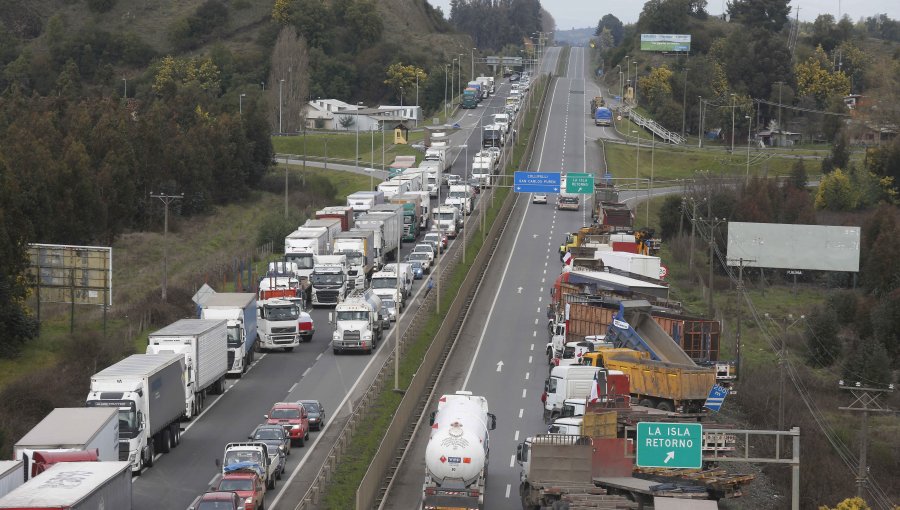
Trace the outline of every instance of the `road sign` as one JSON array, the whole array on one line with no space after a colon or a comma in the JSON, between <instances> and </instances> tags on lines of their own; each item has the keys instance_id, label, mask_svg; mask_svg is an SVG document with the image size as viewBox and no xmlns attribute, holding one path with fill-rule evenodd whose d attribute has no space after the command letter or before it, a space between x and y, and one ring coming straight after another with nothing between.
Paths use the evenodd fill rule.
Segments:
<instances>
[{"instance_id":1,"label":"road sign","mask_svg":"<svg viewBox=\"0 0 900 510\"><path fill-rule=\"evenodd\" d=\"M640 467L687 468L698 469L702 467L702 424L690 423L638 422L637 427L637 442L636 463Z\"/></svg>"},{"instance_id":2,"label":"road sign","mask_svg":"<svg viewBox=\"0 0 900 510\"><path fill-rule=\"evenodd\" d=\"M524 172L516 171L514 174L514 191L526 193L559 193L561 184L561 177L560 173L544 172Z\"/></svg>"},{"instance_id":3,"label":"road sign","mask_svg":"<svg viewBox=\"0 0 900 510\"><path fill-rule=\"evenodd\" d=\"M665 279L668 275L668 270L667 266L663 265L660 265L659 272L659 278L661 279Z\"/></svg>"},{"instance_id":4,"label":"road sign","mask_svg":"<svg viewBox=\"0 0 900 510\"><path fill-rule=\"evenodd\" d=\"M610 172L609 173L608 171L603 174L603 178L606 184L610 184L612 182L613 176Z\"/></svg>"},{"instance_id":5,"label":"road sign","mask_svg":"<svg viewBox=\"0 0 900 510\"><path fill-rule=\"evenodd\" d=\"M589 194L593 193L594 187L594 175L587 173L568 173L566 176L565 192L575 194Z\"/></svg>"},{"instance_id":6,"label":"road sign","mask_svg":"<svg viewBox=\"0 0 900 510\"><path fill-rule=\"evenodd\" d=\"M723 403L725 398L729 393L728 389L716 383L712 388L704 405L707 408L715 412L719 411Z\"/></svg>"}]
</instances>

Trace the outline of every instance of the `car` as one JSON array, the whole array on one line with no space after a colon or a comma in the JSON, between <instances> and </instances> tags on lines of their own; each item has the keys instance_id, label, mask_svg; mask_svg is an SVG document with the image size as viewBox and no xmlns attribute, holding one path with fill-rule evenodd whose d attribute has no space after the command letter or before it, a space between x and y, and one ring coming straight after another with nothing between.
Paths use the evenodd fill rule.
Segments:
<instances>
[{"instance_id":1,"label":"car","mask_svg":"<svg viewBox=\"0 0 900 510\"><path fill-rule=\"evenodd\" d=\"M445 177L448 186L458 184L460 183L462 179L459 175L453 174L446 174Z\"/></svg>"},{"instance_id":2,"label":"car","mask_svg":"<svg viewBox=\"0 0 900 510\"><path fill-rule=\"evenodd\" d=\"M189 510L245 510L244 502L236 491L210 491L196 498L189 508Z\"/></svg>"},{"instance_id":3,"label":"car","mask_svg":"<svg viewBox=\"0 0 900 510\"><path fill-rule=\"evenodd\" d=\"M518 73L514 73L509 76L509 81L511 82L515 82L519 80L520 79L520 75Z\"/></svg>"},{"instance_id":4,"label":"car","mask_svg":"<svg viewBox=\"0 0 900 510\"><path fill-rule=\"evenodd\" d=\"M434 248L435 252L439 254L443 251L443 246L439 240L437 235L430 238L426 236L421 242L431 244Z\"/></svg>"},{"instance_id":5,"label":"car","mask_svg":"<svg viewBox=\"0 0 900 510\"><path fill-rule=\"evenodd\" d=\"M311 342L315 331L314 321L309 313L301 310L299 320L299 333L301 342Z\"/></svg>"},{"instance_id":6,"label":"car","mask_svg":"<svg viewBox=\"0 0 900 510\"><path fill-rule=\"evenodd\" d=\"M297 402L302 405L307 411L309 419L310 427L318 431L322 429L324 425L326 416L324 406L317 400L301 400Z\"/></svg>"},{"instance_id":7,"label":"car","mask_svg":"<svg viewBox=\"0 0 900 510\"><path fill-rule=\"evenodd\" d=\"M422 242L415 245L411 253L421 252L430 253L432 256L432 261L436 254L436 250L433 243Z\"/></svg>"},{"instance_id":8,"label":"car","mask_svg":"<svg viewBox=\"0 0 900 510\"><path fill-rule=\"evenodd\" d=\"M256 443L261 443L265 444L270 464L274 466L271 476L273 477L270 489L274 487L274 480L281 479L286 468L286 459L285 442L290 443L290 439L282 428L280 435L276 436L272 433L274 429L282 427L279 425L261 425L248 437ZM261 427L264 430L260 431Z\"/></svg>"},{"instance_id":9,"label":"car","mask_svg":"<svg viewBox=\"0 0 900 510\"><path fill-rule=\"evenodd\" d=\"M414 261L409 262L412 268L413 272L414 279L419 280L424 278L424 269L423 264L419 261Z\"/></svg>"},{"instance_id":10,"label":"car","mask_svg":"<svg viewBox=\"0 0 900 510\"><path fill-rule=\"evenodd\" d=\"M425 240L433 240L439 242L442 250L446 249L448 244L448 239L446 235L438 231L430 231L424 235Z\"/></svg>"},{"instance_id":11,"label":"car","mask_svg":"<svg viewBox=\"0 0 900 510\"><path fill-rule=\"evenodd\" d=\"M245 510L260 510L265 508L265 487L259 475L256 471L247 469L224 474L210 490L213 491L220 491L236 492L243 502Z\"/></svg>"},{"instance_id":12,"label":"car","mask_svg":"<svg viewBox=\"0 0 900 510\"><path fill-rule=\"evenodd\" d=\"M545 204L549 201L548 200L547 194L543 193L534 193L532 196L532 203L535 204Z\"/></svg>"},{"instance_id":13,"label":"car","mask_svg":"<svg viewBox=\"0 0 900 510\"><path fill-rule=\"evenodd\" d=\"M396 302L392 299L386 299L382 298L382 316L390 317L389 318L391 322L395 322L397 319L397 311Z\"/></svg>"},{"instance_id":14,"label":"car","mask_svg":"<svg viewBox=\"0 0 900 510\"><path fill-rule=\"evenodd\" d=\"M268 415L264 415L267 425L281 425L289 436L294 444L303 447L309 435L309 426L307 413L303 406L294 402L281 402L274 404Z\"/></svg>"},{"instance_id":15,"label":"car","mask_svg":"<svg viewBox=\"0 0 900 510\"><path fill-rule=\"evenodd\" d=\"M467 184L473 189L475 194L480 194L481 188L483 184L481 179L476 178L472 178L467 180L465 184Z\"/></svg>"},{"instance_id":16,"label":"car","mask_svg":"<svg viewBox=\"0 0 900 510\"><path fill-rule=\"evenodd\" d=\"M283 427L279 425L259 425L248 438L253 441L265 443L271 449L282 449L286 455L290 455L291 451L291 438L287 434Z\"/></svg>"},{"instance_id":17,"label":"car","mask_svg":"<svg viewBox=\"0 0 900 510\"><path fill-rule=\"evenodd\" d=\"M410 253L406 258L406 262L419 261L423 265L423 269L426 273L430 273L432 256L428 253L424 252L418 252L414 253Z\"/></svg>"}]
</instances>

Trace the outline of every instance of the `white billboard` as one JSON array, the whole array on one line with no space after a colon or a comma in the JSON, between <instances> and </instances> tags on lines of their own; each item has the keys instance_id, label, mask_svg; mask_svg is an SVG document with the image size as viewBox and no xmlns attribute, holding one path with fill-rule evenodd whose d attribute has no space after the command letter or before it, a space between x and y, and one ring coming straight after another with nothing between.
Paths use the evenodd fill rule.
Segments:
<instances>
[{"instance_id":1,"label":"white billboard","mask_svg":"<svg viewBox=\"0 0 900 510\"><path fill-rule=\"evenodd\" d=\"M727 256L729 266L739 266L742 258L744 267L859 272L860 227L850 226L831 226L733 222L729 222L728 227Z\"/></svg>"}]
</instances>

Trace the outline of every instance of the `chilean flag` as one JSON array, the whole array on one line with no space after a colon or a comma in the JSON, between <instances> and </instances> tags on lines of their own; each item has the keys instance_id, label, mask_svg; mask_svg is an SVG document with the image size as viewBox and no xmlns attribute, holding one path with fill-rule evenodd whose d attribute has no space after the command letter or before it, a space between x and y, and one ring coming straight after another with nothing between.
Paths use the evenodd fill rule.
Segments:
<instances>
[{"instance_id":1,"label":"chilean flag","mask_svg":"<svg viewBox=\"0 0 900 510\"><path fill-rule=\"evenodd\" d=\"M591 392L589 400L590 403L597 403L600 399L600 384L598 376L599 375L599 371L595 374L593 383L591 387Z\"/></svg>"},{"instance_id":2,"label":"chilean flag","mask_svg":"<svg viewBox=\"0 0 900 510\"><path fill-rule=\"evenodd\" d=\"M573 257L572 257L571 253L567 251L564 255L563 258L563 263L566 265L570 265Z\"/></svg>"}]
</instances>

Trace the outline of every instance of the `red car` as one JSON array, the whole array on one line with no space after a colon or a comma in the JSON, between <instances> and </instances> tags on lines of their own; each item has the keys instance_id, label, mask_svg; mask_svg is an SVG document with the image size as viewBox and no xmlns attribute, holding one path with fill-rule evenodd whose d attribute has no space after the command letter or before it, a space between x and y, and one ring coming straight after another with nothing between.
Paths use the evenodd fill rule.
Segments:
<instances>
[{"instance_id":1,"label":"red car","mask_svg":"<svg viewBox=\"0 0 900 510\"><path fill-rule=\"evenodd\" d=\"M244 510L260 510L265 508L264 496L265 494L265 488L264 484L260 479L257 473L248 470L229 473L226 474L220 479L218 484L210 490L219 491L233 491L244 501Z\"/></svg>"},{"instance_id":2,"label":"red car","mask_svg":"<svg viewBox=\"0 0 900 510\"><path fill-rule=\"evenodd\" d=\"M197 498L189 508L189 510L244 510L243 502L241 498L236 492L226 491L216 491L206 493Z\"/></svg>"},{"instance_id":3,"label":"red car","mask_svg":"<svg viewBox=\"0 0 900 510\"><path fill-rule=\"evenodd\" d=\"M283 426L285 431L291 439L292 444L296 444L302 448L309 435L309 424L307 411L301 404L294 402L283 402L281 403L276 403L268 414L264 416L267 424L274 424Z\"/></svg>"}]
</instances>

